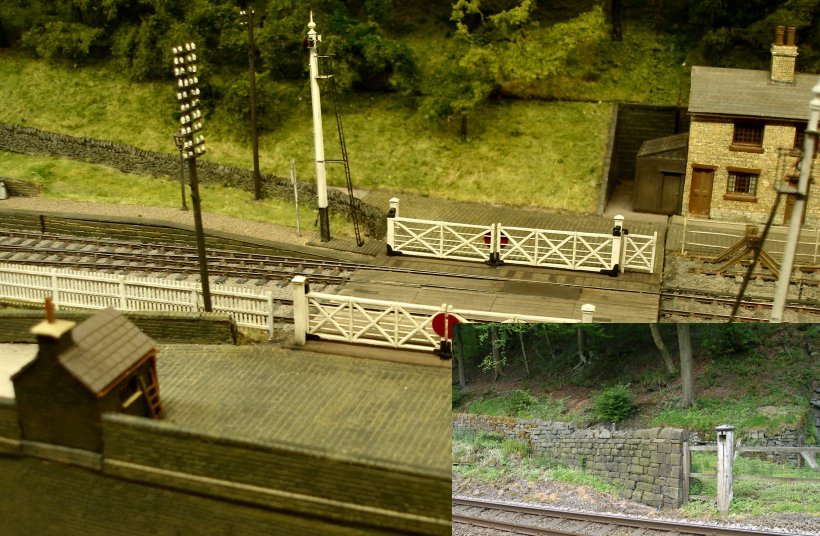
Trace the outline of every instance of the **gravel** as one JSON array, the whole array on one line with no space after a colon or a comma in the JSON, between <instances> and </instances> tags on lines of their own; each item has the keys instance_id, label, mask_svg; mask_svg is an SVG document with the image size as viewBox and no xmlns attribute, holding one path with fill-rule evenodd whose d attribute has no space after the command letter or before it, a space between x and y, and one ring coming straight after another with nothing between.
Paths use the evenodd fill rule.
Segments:
<instances>
[{"instance_id":1,"label":"gravel","mask_svg":"<svg viewBox=\"0 0 820 536\"><path fill-rule=\"evenodd\" d=\"M728 525L749 530L774 530L792 534L804 534L820 536L820 515L774 513L761 516L733 515L722 517L692 518L677 510L658 511L645 505L620 499L584 486L543 479L531 481L507 475L491 483L465 478L453 472L452 489L453 496L460 496L529 504L540 506L645 517L670 520L687 520L691 522L724 526ZM454 524L453 535L496 536L504 533L496 531Z\"/></svg>"}]
</instances>

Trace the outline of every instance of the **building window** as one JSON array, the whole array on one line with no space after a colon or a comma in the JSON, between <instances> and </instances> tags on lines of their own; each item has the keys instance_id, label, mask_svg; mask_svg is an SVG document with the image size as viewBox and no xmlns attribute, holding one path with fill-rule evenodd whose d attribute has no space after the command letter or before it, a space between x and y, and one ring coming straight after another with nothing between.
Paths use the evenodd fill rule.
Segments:
<instances>
[{"instance_id":1,"label":"building window","mask_svg":"<svg viewBox=\"0 0 820 536\"><path fill-rule=\"evenodd\" d=\"M738 171L729 170L727 188L727 196L736 195L746 197L751 197L756 196L756 192L759 174L754 172Z\"/></svg>"},{"instance_id":2,"label":"building window","mask_svg":"<svg viewBox=\"0 0 820 536\"><path fill-rule=\"evenodd\" d=\"M761 121L739 121L734 124L732 146L761 148L763 143L764 125Z\"/></svg>"}]
</instances>

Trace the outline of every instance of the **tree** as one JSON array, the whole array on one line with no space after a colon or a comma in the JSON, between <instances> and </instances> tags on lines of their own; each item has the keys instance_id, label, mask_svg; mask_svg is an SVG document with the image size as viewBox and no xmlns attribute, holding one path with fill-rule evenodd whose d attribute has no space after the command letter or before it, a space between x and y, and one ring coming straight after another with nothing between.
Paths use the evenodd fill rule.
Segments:
<instances>
[{"instance_id":1,"label":"tree","mask_svg":"<svg viewBox=\"0 0 820 536\"><path fill-rule=\"evenodd\" d=\"M682 407L687 408L692 406L694 402L694 384L693 361L691 337L689 324L683 323L677 323L677 331L679 348L682 384Z\"/></svg>"},{"instance_id":2,"label":"tree","mask_svg":"<svg viewBox=\"0 0 820 536\"><path fill-rule=\"evenodd\" d=\"M658 324L654 323L650 323L649 325L653 340L666 366L667 372L672 373L676 370L670 353L665 344L661 336L659 329Z\"/></svg>"}]
</instances>

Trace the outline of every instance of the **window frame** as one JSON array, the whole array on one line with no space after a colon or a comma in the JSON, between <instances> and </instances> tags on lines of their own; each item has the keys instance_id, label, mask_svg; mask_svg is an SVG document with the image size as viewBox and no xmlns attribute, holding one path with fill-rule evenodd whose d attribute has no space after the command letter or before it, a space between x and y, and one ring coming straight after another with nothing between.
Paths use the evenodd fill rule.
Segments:
<instances>
[{"instance_id":1,"label":"window frame","mask_svg":"<svg viewBox=\"0 0 820 536\"><path fill-rule=\"evenodd\" d=\"M732 141L729 149L736 151L755 152L760 153L764 152L763 145L765 137L765 122L761 120L745 119L733 121L733 126ZM738 140L739 134L743 134L745 130L759 132L759 140L757 140L758 136L743 136Z\"/></svg>"},{"instance_id":2,"label":"window frame","mask_svg":"<svg viewBox=\"0 0 820 536\"><path fill-rule=\"evenodd\" d=\"M757 192L759 188L761 171L760 169L741 168L735 167L727 167L726 190L724 195L724 199L738 201L753 202L757 202ZM749 192L744 192L735 190L731 190L733 182L733 175L735 175L735 187L736 187L738 175L743 175L748 178Z\"/></svg>"}]
</instances>

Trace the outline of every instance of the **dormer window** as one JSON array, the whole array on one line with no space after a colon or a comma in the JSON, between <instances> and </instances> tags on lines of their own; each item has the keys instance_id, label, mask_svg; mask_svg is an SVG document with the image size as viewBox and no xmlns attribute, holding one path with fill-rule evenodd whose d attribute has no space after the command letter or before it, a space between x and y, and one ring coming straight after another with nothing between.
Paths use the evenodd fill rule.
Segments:
<instances>
[{"instance_id":1,"label":"dormer window","mask_svg":"<svg viewBox=\"0 0 820 536\"><path fill-rule=\"evenodd\" d=\"M743 150L755 152L762 152L763 139L764 133L764 125L763 121L744 120L740 121L736 121L734 125L732 145L732 150Z\"/></svg>"}]
</instances>

